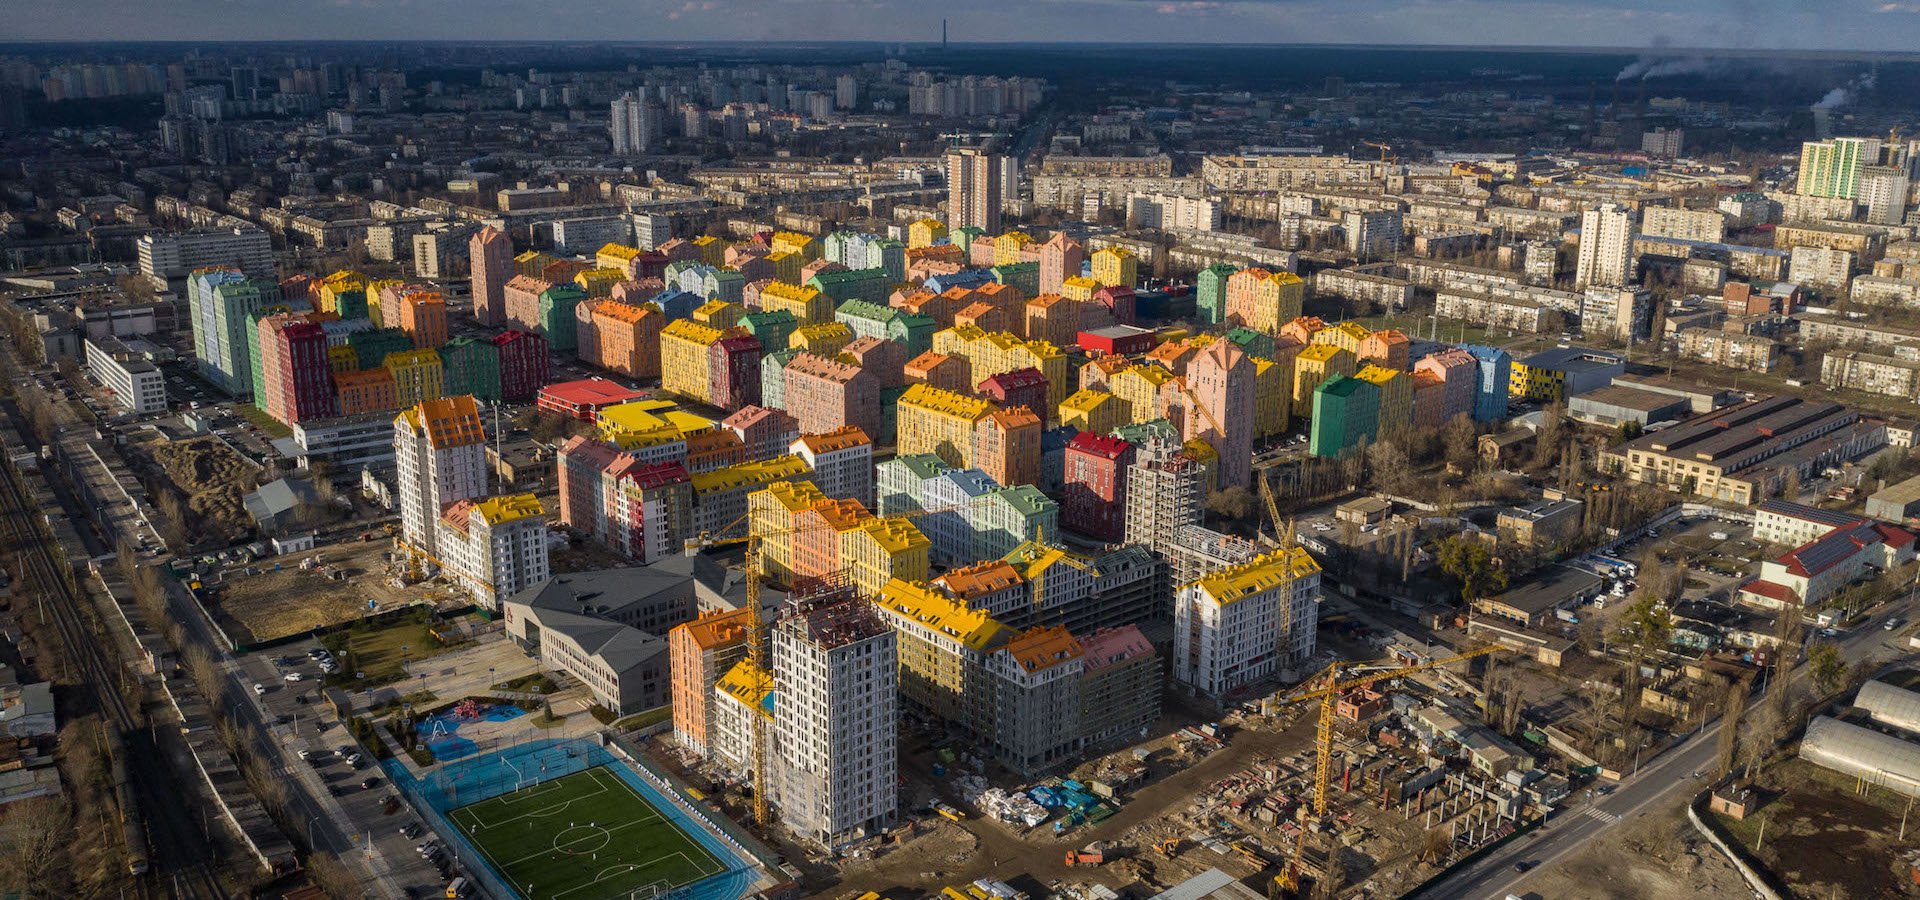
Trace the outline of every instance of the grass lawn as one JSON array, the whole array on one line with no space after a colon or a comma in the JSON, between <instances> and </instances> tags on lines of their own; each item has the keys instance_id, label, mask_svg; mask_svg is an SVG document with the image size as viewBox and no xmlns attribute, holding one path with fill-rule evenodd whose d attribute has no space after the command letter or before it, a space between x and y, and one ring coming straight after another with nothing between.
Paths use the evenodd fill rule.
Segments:
<instances>
[{"instance_id":1,"label":"grass lawn","mask_svg":"<svg viewBox=\"0 0 1920 900\"><path fill-rule=\"evenodd\" d=\"M272 438L286 438L292 435L291 429L251 403L236 403L233 407L236 413L260 429Z\"/></svg>"},{"instance_id":2,"label":"grass lawn","mask_svg":"<svg viewBox=\"0 0 1920 900\"><path fill-rule=\"evenodd\" d=\"M409 659L416 661L439 654L445 649L433 638L427 625L411 620L367 632L349 631L326 636L323 641L341 663L341 669L327 679L327 684L362 688L391 683L406 677L405 662ZM365 679L355 679L355 672L365 673Z\"/></svg>"},{"instance_id":3,"label":"grass lawn","mask_svg":"<svg viewBox=\"0 0 1920 900\"><path fill-rule=\"evenodd\" d=\"M527 900L575 900L656 895L725 871L725 866L614 773L601 766L454 810L448 817Z\"/></svg>"}]
</instances>

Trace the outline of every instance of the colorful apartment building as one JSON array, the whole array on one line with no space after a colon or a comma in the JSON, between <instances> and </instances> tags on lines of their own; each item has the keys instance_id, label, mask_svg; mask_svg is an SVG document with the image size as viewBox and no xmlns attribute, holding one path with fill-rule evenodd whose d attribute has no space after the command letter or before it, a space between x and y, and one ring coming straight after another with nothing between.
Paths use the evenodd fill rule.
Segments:
<instances>
[{"instance_id":1,"label":"colorful apartment building","mask_svg":"<svg viewBox=\"0 0 1920 900\"><path fill-rule=\"evenodd\" d=\"M747 495L775 482L805 480L810 474L803 461L790 454L735 466L691 476L694 500L693 533L709 532L717 534L747 513Z\"/></svg>"},{"instance_id":2,"label":"colorful apartment building","mask_svg":"<svg viewBox=\"0 0 1920 900\"><path fill-rule=\"evenodd\" d=\"M806 283L831 299L835 305L853 299L859 299L878 304L885 304L894 283L887 269L875 267L863 269L850 269L838 271L822 271L810 276Z\"/></svg>"},{"instance_id":3,"label":"colorful apartment building","mask_svg":"<svg viewBox=\"0 0 1920 900\"><path fill-rule=\"evenodd\" d=\"M481 496L485 487L485 432L473 397L461 396L427 401L403 409L393 420L393 445L396 459L395 500L400 509L402 538L414 548L430 555L438 555L437 521L442 511L455 501Z\"/></svg>"},{"instance_id":4,"label":"colorful apartment building","mask_svg":"<svg viewBox=\"0 0 1920 900\"><path fill-rule=\"evenodd\" d=\"M497 350L501 399L517 402L532 400L549 381L551 360L549 346L544 337L538 334L516 330L508 330L491 338Z\"/></svg>"},{"instance_id":5,"label":"colorful apartment building","mask_svg":"<svg viewBox=\"0 0 1920 900\"><path fill-rule=\"evenodd\" d=\"M530 332L541 330L541 295L553 287L551 283L537 277L521 274L509 279L502 289L503 307L507 325Z\"/></svg>"},{"instance_id":6,"label":"colorful apartment building","mask_svg":"<svg viewBox=\"0 0 1920 900\"><path fill-rule=\"evenodd\" d=\"M1298 546L1268 552L1247 563L1222 569L1178 588L1174 606L1173 677L1206 696L1219 697L1292 670L1308 662L1314 654L1320 567Z\"/></svg>"},{"instance_id":7,"label":"colorful apartment building","mask_svg":"<svg viewBox=\"0 0 1920 900\"><path fill-rule=\"evenodd\" d=\"M440 398L444 393L444 373L442 359L436 349L420 349L387 354L382 366L391 374L397 403L403 407L410 407L425 401Z\"/></svg>"},{"instance_id":8,"label":"colorful apartment building","mask_svg":"<svg viewBox=\"0 0 1920 900\"><path fill-rule=\"evenodd\" d=\"M667 634L671 679L672 719L675 739L678 744L701 756L708 755L708 719L715 688L722 676L747 657L751 611L743 608L713 612L675 627Z\"/></svg>"},{"instance_id":9,"label":"colorful apartment building","mask_svg":"<svg viewBox=\"0 0 1920 900\"><path fill-rule=\"evenodd\" d=\"M881 425L880 386L876 377L855 364L808 352L801 352L785 365L782 392L783 408L797 420L800 432L808 434L824 434L849 426L856 427L868 435L879 434Z\"/></svg>"},{"instance_id":10,"label":"colorful apartment building","mask_svg":"<svg viewBox=\"0 0 1920 900\"><path fill-rule=\"evenodd\" d=\"M829 358L835 356L851 342L854 336L852 329L843 323L830 321L821 324L801 326L795 329L789 339L788 349L799 350Z\"/></svg>"},{"instance_id":11,"label":"colorful apartment building","mask_svg":"<svg viewBox=\"0 0 1920 900\"><path fill-rule=\"evenodd\" d=\"M436 523L442 571L474 598L476 605L487 610L498 610L500 600L546 580L550 574L547 536L542 505L532 493L455 502Z\"/></svg>"},{"instance_id":12,"label":"colorful apartment building","mask_svg":"<svg viewBox=\"0 0 1920 900\"><path fill-rule=\"evenodd\" d=\"M840 571L845 571L861 597L873 597L879 594L885 585L892 581L923 582L930 576L930 541L908 518L881 518L869 517L839 536L840 558L837 564Z\"/></svg>"},{"instance_id":13,"label":"colorful apartment building","mask_svg":"<svg viewBox=\"0 0 1920 900\"><path fill-rule=\"evenodd\" d=\"M811 481L784 481L770 484L748 496L749 533L759 537L759 572L774 584L791 585L795 580L794 552L797 516L819 503L830 499Z\"/></svg>"},{"instance_id":14,"label":"colorful apartment building","mask_svg":"<svg viewBox=\"0 0 1920 900\"><path fill-rule=\"evenodd\" d=\"M673 320L662 329L659 340L662 390L708 402L710 391L710 349L726 335L723 331L687 319Z\"/></svg>"},{"instance_id":15,"label":"colorful apartment building","mask_svg":"<svg viewBox=\"0 0 1920 900\"><path fill-rule=\"evenodd\" d=\"M1038 414L1023 406L992 410L975 422L970 460L971 464L1002 485L1032 485L1041 483L1041 437L1044 425Z\"/></svg>"},{"instance_id":16,"label":"colorful apartment building","mask_svg":"<svg viewBox=\"0 0 1920 900\"><path fill-rule=\"evenodd\" d=\"M1408 371L1410 363L1410 340L1406 334L1395 329L1384 329L1372 333L1360 343L1356 355L1361 362L1368 362L1397 371Z\"/></svg>"},{"instance_id":17,"label":"colorful apartment building","mask_svg":"<svg viewBox=\"0 0 1920 900\"><path fill-rule=\"evenodd\" d=\"M514 275L514 259L511 239L505 233L486 225L469 240L469 262L474 314L481 324L490 327L500 327L507 323L504 289L506 284Z\"/></svg>"},{"instance_id":18,"label":"colorful apartment building","mask_svg":"<svg viewBox=\"0 0 1920 900\"><path fill-rule=\"evenodd\" d=\"M943 354L961 356L969 360L972 377L983 380L992 376L1020 369L1036 369L1047 379L1048 395L1042 414L1052 411L1072 391L1072 377L1068 359L1058 346L1045 341L1024 341L1006 332L987 332L972 328L958 327L935 333L932 349Z\"/></svg>"},{"instance_id":19,"label":"colorful apartment building","mask_svg":"<svg viewBox=\"0 0 1920 900\"><path fill-rule=\"evenodd\" d=\"M1312 401L1312 420L1308 449L1312 455L1327 458L1341 458L1355 452L1364 444L1378 440L1380 392L1373 382L1346 375L1336 375L1321 383L1314 391Z\"/></svg>"},{"instance_id":20,"label":"colorful apartment building","mask_svg":"<svg viewBox=\"0 0 1920 900\"><path fill-rule=\"evenodd\" d=\"M1078 303L1091 302L1095 293L1102 287L1101 283L1091 277L1078 275L1073 275L1063 280L1058 291L1059 295L1068 300Z\"/></svg>"},{"instance_id":21,"label":"colorful apartment building","mask_svg":"<svg viewBox=\"0 0 1920 900\"><path fill-rule=\"evenodd\" d=\"M1117 542L1124 537L1125 514L1126 474L1132 462L1132 446L1126 442L1105 433L1083 430L1067 443L1064 460L1064 484L1060 501L1060 521L1065 528L1098 540Z\"/></svg>"},{"instance_id":22,"label":"colorful apartment building","mask_svg":"<svg viewBox=\"0 0 1920 900\"><path fill-rule=\"evenodd\" d=\"M1478 364L1471 354L1459 348L1449 348L1424 357L1414 364L1416 402L1413 417L1414 425L1424 428L1439 428L1457 416L1473 414ZM1426 384L1432 384L1429 388L1421 388Z\"/></svg>"},{"instance_id":23,"label":"colorful apartment building","mask_svg":"<svg viewBox=\"0 0 1920 900\"><path fill-rule=\"evenodd\" d=\"M930 247L946 239L947 235L946 226L937 220L929 218L914 221L908 227L908 248L915 249Z\"/></svg>"},{"instance_id":24,"label":"colorful apartment building","mask_svg":"<svg viewBox=\"0 0 1920 900\"><path fill-rule=\"evenodd\" d=\"M337 407L340 415L349 416L394 410L399 407L393 377L390 371L384 368L367 370L357 370L333 375L338 395Z\"/></svg>"},{"instance_id":25,"label":"colorful apartment building","mask_svg":"<svg viewBox=\"0 0 1920 900\"><path fill-rule=\"evenodd\" d=\"M1295 359L1292 389L1292 407L1296 415L1313 412L1316 393L1320 384L1335 376L1351 376L1357 372L1356 356L1330 344L1316 343L1303 348Z\"/></svg>"},{"instance_id":26,"label":"colorful apartment building","mask_svg":"<svg viewBox=\"0 0 1920 900\"><path fill-rule=\"evenodd\" d=\"M709 394L705 402L731 412L749 405L758 405L761 400L761 376L760 363L763 353L759 342L736 329L708 347L709 375Z\"/></svg>"},{"instance_id":27,"label":"colorful apartment building","mask_svg":"<svg viewBox=\"0 0 1920 900\"><path fill-rule=\"evenodd\" d=\"M1103 286L1112 287L1134 287L1138 282L1138 258L1132 251L1122 247L1105 247L1091 254L1091 272L1093 279Z\"/></svg>"},{"instance_id":28,"label":"colorful apartment building","mask_svg":"<svg viewBox=\"0 0 1920 900\"><path fill-rule=\"evenodd\" d=\"M255 404L281 422L292 424L330 417L336 414L336 401L327 349L327 335L321 325L305 318L284 314L262 317L258 325L264 393L256 393Z\"/></svg>"},{"instance_id":29,"label":"colorful apartment building","mask_svg":"<svg viewBox=\"0 0 1920 900\"><path fill-rule=\"evenodd\" d=\"M976 424L996 408L990 401L938 389L925 384L916 384L908 387L897 404L897 452L900 457L931 452L952 466L969 466L973 443L973 431Z\"/></svg>"},{"instance_id":30,"label":"colorful apartment building","mask_svg":"<svg viewBox=\"0 0 1920 900\"><path fill-rule=\"evenodd\" d=\"M1111 376L1107 382L1113 395L1124 404L1126 423L1146 422L1161 416L1165 408L1164 395L1175 376L1159 365L1135 365Z\"/></svg>"},{"instance_id":31,"label":"colorful apartment building","mask_svg":"<svg viewBox=\"0 0 1920 900\"><path fill-rule=\"evenodd\" d=\"M789 452L806 463L812 473L811 480L826 497L833 499L852 499L871 509L875 500L874 446L872 439L857 426L845 426L824 433L800 435L789 445Z\"/></svg>"},{"instance_id":32,"label":"colorful apartment building","mask_svg":"<svg viewBox=\"0 0 1920 900\"><path fill-rule=\"evenodd\" d=\"M1305 296L1305 282L1293 273L1255 267L1236 272L1227 277L1225 319L1228 324L1244 326L1265 333L1276 333L1283 325L1300 316Z\"/></svg>"},{"instance_id":33,"label":"colorful apartment building","mask_svg":"<svg viewBox=\"0 0 1920 900\"><path fill-rule=\"evenodd\" d=\"M903 381L906 385L923 384L948 392L967 393L972 389L971 366L968 359L939 353L929 350L908 361L903 370Z\"/></svg>"},{"instance_id":34,"label":"colorful apartment building","mask_svg":"<svg viewBox=\"0 0 1920 900\"><path fill-rule=\"evenodd\" d=\"M1291 411L1291 368L1272 360L1249 355L1253 368L1255 388L1254 433L1256 439L1264 439L1283 433L1287 428Z\"/></svg>"},{"instance_id":35,"label":"colorful apartment building","mask_svg":"<svg viewBox=\"0 0 1920 900\"><path fill-rule=\"evenodd\" d=\"M1412 423L1412 378L1403 370L1391 369L1377 365L1367 365L1359 370L1354 377L1374 385L1378 393L1377 425L1374 433L1377 440L1403 440Z\"/></svg>"},{"instance_id":36,"label":"colorful apartment building","mask_svg":"<svg viewBox=\"0 0 1920 900\"><path fill-rule=\"evenodd\" d=\"M1105 391L1084 389L1071 395L1058 406L1057 417L1062 426L1071 426L1083 433L1105 435L1121 425L1131 422L1128 404L1114 395Z\"/></svg>"},{"instance_id":37,"label":"colorful apartment building","mask_svg":"<svg viewBox=\"0 0 1920 900\"><path fill-rule=\"evenodd\" d=\"M1217 484L1219 488L1250 487L1253 439L1256 427L1256 371L1251 358L1229 341L1216 341L1202 349L1189 367L1184 395L1200 408L1189 411L1185 424L1185 436L1189 441L1197 438L1212 446L1219 457Z\"/></svg>"},{"instance_id":38,"label":"colorful apartment building","mask_svg":"<svg viewBox=\"0 0 1920 900\"><path fill-rule=\"evenodd\" d=\"M1195 284L1195 300L1196 316L1205 325L1216 326L1226 323L1229 280L1241 270L1232 264L1223 262L1210 265L1198 272Z\"/></svg>"},{"instance_id":39,"label":"colorful apartment building","mask_svg":"<svg viewBox=\"0 0 1920 900\"><path fill-rule=\"evenodd\" d=\"M665 316L659 306L650 303L632 304L608 300L593 307L594 330L598 343L600 364L609 370L639 380L660 377L660 333L665 326Z\"/></svg>"},{"instance_id":40,"label":"colorful apartment building","mask_svg":"<svg viewBox=\"0 0 1920 900\"><path fill-rule=\"evenodd\" d=\"M1086 262L1086 253L1083 246L1063 232L1056 233L1039 247L1039 266L1037 294L1058 294L1066 278L1081 276Z\"/></svg>"},{"instance_id":41,"label":"colorful apartment building","mask_svg":"<svg viewBox=\"0 0 1920 900\"><path fill-rule=\"evenodd\" d=\"M1373 333L1363 326L1353 322L1345 322L1316 331L1313 336L1312 343L1334 346L1353 354L1357 359L1361 347Z\"/></svg>"}]
</instances>

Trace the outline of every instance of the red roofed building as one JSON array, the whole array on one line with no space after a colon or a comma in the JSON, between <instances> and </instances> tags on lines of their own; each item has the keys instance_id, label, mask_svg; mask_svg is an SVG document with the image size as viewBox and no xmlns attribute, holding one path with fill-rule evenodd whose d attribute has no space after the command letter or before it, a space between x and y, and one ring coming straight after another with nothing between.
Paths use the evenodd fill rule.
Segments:
<instances>
[{"instance_id":1,"label":"red roofed building","mask_svg":"<svg viewBox=\"0 0 1920 900\"><path fill-rule=\"evenodd\" d=\"M717 340L708 348L711 391L710 396L713 404L729 411L760 403L761 382L760 363L762 356L762 347L758 339L745 335L738 335Z\"/></svg>"},{"instance_id":2,"label":"red roofed building","mask_svg":"<svg viewBox=\"0 0 1920 900\"><path fill-rule=\"evenodd\" d=\"M500 391L502 399L510 401L524 401L533 398L549 382L551 361L548 343L544 336L533 332L510 330L495 336L492 341L498 352L500 372Z\"/></svg>"},{"instance_id":3,"label":"red roofed building","mask_svg":"<svg viewBox=\"0 0 1920 900\"><path fill-rule=\"evenodd\" d=\"M1093 299L1107 308L1113 322L1117 324L1132 325L1136 320L1136 293L1134 288L1127 286L1108 286L1094 292Z\"/></svg>"},{"instance_id":4,"label":"red roofed building","mask_svg":"<svg viewBox=\"0 0 1920 900\"><path fill-rule=\"evenodd\" d=\"M599 409L647 398L647 392L629 389L604 378L590 378L548 385L539 391L537 405L540 409L569 416L589 422L596 422Z\"/></svg>"},{"instance_id":5,"label":"red roofed building","mask_svg":"<svg viewBox=\"0 0 1920 900\"><path fill-rule=\"evenodd\" d=\"M1039 370L1030 368L1021 368L989 377L978 384L976 394L993 400L1004 409L1023 405L1044 419L1050 411L1047 403L1049 382Z\"/></svg>"},{"instance_id":6,"label":"red roofed building","mask_svg":"<svg viewBox=\"0 0 1920 900\"><path fill-rule=\"evenodd\" d=\"M1855 581L1901 566L1915 558L1916 535L1894 526L1862 520L1840 526L1776 558L1762 563L1758 578L1740 587L1739 601L1772 609L1817 607Z\"/></svg>"},{"instance_id":7,"label":"red roofed building","mask_svg":"<svg viewBox=\"0 0 1920 900\"><path fill-rule=\"evenodd\" d=\"M1133 449L1129 443L1118 438L1082 431L1066 445L1064 461L1064 486L1062 491L1059 517L1063 527L1099 540L1118 541L1123 536L1125 517L1126 472L1132 461Z\"/></svg>"}]
</instances>

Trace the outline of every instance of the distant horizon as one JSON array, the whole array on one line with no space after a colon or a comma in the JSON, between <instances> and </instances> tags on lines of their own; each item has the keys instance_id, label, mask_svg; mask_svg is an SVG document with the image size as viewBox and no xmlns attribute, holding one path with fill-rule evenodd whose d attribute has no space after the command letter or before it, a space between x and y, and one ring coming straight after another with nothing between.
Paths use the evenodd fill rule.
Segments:
<instances>
[{"instance_id":1,"label":"distant horizon","mask_svg":"<svg viewBox=\"0 0 1920 900\"><path fill-rule=\"evenodd\" d=\"M1056 0L985 0L955 8L892 0L550 0L533 10L522 0L331 0L305 4L263 0L16 0L8 23L16 42L37 44L370 42L655 45L690 44L935 44L946 20L951 38L961 46L1073 45L1347 47L1638 53L1642 52L1920 54L1920 0L1830 0L1817 8L1800 0L1727 0L1681 3L1674 0Z\"/></svg>"}]
</instances>

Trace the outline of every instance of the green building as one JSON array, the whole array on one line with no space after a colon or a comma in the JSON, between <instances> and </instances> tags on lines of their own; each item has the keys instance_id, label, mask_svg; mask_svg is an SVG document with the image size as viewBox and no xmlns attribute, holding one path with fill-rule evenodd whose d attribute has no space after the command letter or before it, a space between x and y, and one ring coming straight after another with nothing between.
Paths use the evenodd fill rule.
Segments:
<instances>
[{"instance_id":1,"label":"green building","mask_svg":"<svg viewBox=\"0 0 1920 900\"><path fill-rule=\"evenodd\" d=\"M370 307L365 289L339 291L335 296L336 305L335 309L341 320L370 319Z\"/></svg>"},{"instance_id":2,"label":"green building","mask_svg":"<svg viewBox=\"0 0 1920 900\"><path fill-rule=\"evenodd\" d=\"M996 281L1019 289L1025 297L1030 298L1037 296L1039 292L1039 264L1036 260L992 266L990 269Z\"/></svg>"},{"instance_id":3,"label":"green building","mask_svg":"<svg viewBox=\"0 0 1920 900\"><path fill-rule=\"evenodd\" d=\"M963 254L970 254L972 244L975 239L987 236L985 230L976 226L965 226L950 232L950 242L960 247Z\"/></svg>"},{"instance_id":4,"label":"green building","mask_svg":"<svg viewBox=\"0 0 1920 900\"><path fill-rule=\"evenodd\" d=\"M1197 319L1209 325L1219 325L1226 321L1228 279L1241 270L1228 263L1215 263L1200 271L1196 280L1195 305Z\"/></svg>"},{"instance_id":5,"label":"green building","mask_svg":"<svg viewBox=\"0 0 1920 900\"><path fill-rule=\"evenodd\" d=\"M1314 391L1309 451L1315 457L1338 458L1352 452L1364 442L1371 442L1377 438L1380 396L1378 387L1371 382L1347 376L1334 376L1321 383Z\"/></svg>"},{"instance_id":6,"label":"green building","mask_svg":"<svg viewBox=\"0 0 1920 900\"><path fill-rule=\"evenodd\" d=\"M490 341L460 335L439 348L443 366L443 396L471 395L481 400L498 401L501 397L501 377L498 347Z\"/></svg>"},{"instance_id":7,"label":"green building","mask_svg":"<svg viewBox=\"0 0 1920 900\"><path fill-rule=\"evenodd\" d=\"M287 305L276 305L258 309L248 313L246 317L246 354L248 361L251 396L255 399L255 406L259 405L265 393L264 382L264 374L261 363L261 349L259 323L267 317L292 312Z\"/></svg>"},{"instance_id":8,"label":"green building","mask_svg":"<svg viewBox=\"0 0 1920 900\"><path fill-rule=\"evenodd\" d=\"M739 325L760 342L763 348L773 349L786 348L792 333L797 327L797 320L790 311L782 309L770 312L760 311L749 313L742 317Z\"/></svg>"},{"instance_id":9,"label":"green building","mask_svg":"<svg viewBox=\"0 0 1920 900\"><path fill-rule=\"evenodd\" d=\"M415 349L413 339L407 332L398 328L379 328L350 333L347 339L349 347L354 351L358 367L365 370L382 366L389 353L408 351Z\"/></svg>"},{"instance_id":10,"label":"green building","mask_svg":"<svg viewBox=\"0 0 1920 900\"><path fill-rule=\"evenodd\" d=\"M886 304L892 282L884 268L868 268L817 273L806 285L815 288L830 298L837 304L853 299L865 300L878 304Z\"/></svg>"},{"instance_id":11,"label":"green building","mask_svg":"<svg viewBox=\"0 0 1920 900\"><path fill-rule=\"evenodd\" d=\"M1248 355L1270 360L1274 358L1275 342L1272 336L1244 327L1237 327L1226 333L1225 339L1235 344Z\"/></svg>"},{"instance_id":12,"label":"green building","mask_svg":"<svg viewBox=\"0 0 1920 900\"><path fill-rule=\"evenodd\" d=\"M556 285L540 294L539 323L551 350L572 353L578 346L577 333L578 325L575 308L588 297L585 292L575 285Z\"/></svg>"}]
</instances>

